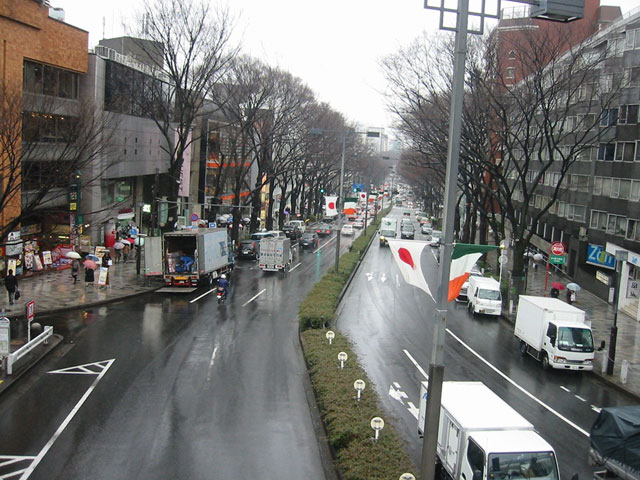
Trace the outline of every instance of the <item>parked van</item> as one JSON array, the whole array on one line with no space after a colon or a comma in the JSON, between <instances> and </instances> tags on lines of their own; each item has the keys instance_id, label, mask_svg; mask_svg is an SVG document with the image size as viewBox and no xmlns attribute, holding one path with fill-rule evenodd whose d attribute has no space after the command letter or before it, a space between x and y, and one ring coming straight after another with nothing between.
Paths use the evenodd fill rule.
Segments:
<instances>
[{"instance_id":1,"label":"parked van","mask_svg":"<svg viewBox=\"0 0 640 480\"><path fill-rule=\"evenodd\" d=\"M467 292L468 300L468 309L473 315L478 314L483 314L501 316L502 302L499 283L492 278L476 276L470 276Z\"/></svg>"}]
</instances>

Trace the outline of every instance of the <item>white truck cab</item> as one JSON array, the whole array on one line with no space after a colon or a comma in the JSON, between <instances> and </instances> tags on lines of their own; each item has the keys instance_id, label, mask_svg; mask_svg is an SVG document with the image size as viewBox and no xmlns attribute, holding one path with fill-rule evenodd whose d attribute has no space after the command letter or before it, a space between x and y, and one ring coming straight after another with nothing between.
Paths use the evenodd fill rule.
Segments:
<instances>
[{"instance_id":1,"label":"white truck cab","mask_svg":"<svg viewBox=\"0 0 640 480\"><path fill-rule=\"evenodd\" d=\"M485 314L489 315L500 316L502 312L502 300L499 283L495 279L486 277L476 276L470 276L467 290L468 304L468 309L473 315L478 314Z\"/></svg>"}]
</instances>

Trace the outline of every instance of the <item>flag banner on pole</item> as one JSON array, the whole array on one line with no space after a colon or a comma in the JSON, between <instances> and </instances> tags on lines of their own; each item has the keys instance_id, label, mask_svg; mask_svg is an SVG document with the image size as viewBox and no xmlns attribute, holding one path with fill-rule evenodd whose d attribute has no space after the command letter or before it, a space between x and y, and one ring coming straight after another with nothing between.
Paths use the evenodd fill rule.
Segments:
<instances>
[{"instance_id":1,"label":"flag banner on pole","mask_svg":"<svg viewBox=\"0 0 640 480\"><path fill-rule=\"evenodd\" d=\"M356 212L357 203L354 201L345 201L343 209L343 213L347 215L354 215Z\"/></svg>"},{"instance_id":2,"label":"flag banner on pole","mask_svg":"<svg viewBox=\"0 0 640 480\"><path fill-rule=\"evenodd\" d=\"M338 214L336 202L337 204L337 196L325 196L325 216L334 216Z\"/></svg>"},{"instance_id":3,"label":"flag banner on pole","mask_svg":"<svg viewBox=\"0 0 640 480\"><path fill-rule=\"evenodd\" d=\"M366 196L367 196L366 192L359 192L360 201L365 202L366 202Z\"/></svg>"},{"instance_id":4,"label":"flag banner on pole","mask_svg":"<svg viewBox=\"0 0 640 480\"><path fill-rule=\"evenodd\" d=\"M497 249L498 246L467 244L458 243L454 245L450 270L450 276L448 292L448 302L453 301L459 294L463 285L469 277L469 273L477 261L485 253Z\"/></svg>"},{"instance_id":5,"label":"flag banner on pole","mask_svg":"<svg viewBox=\"0 0 640 480\"><path fill-rule=\"evenodd\" d=\"M405 281L406 282L419 288L425 292L433 299L433 297L424 277L422 270L420 261L423 250L429 244L426 242L388 239L388 243L394 259L400 270Z\"/></svg>"}]
</instances>

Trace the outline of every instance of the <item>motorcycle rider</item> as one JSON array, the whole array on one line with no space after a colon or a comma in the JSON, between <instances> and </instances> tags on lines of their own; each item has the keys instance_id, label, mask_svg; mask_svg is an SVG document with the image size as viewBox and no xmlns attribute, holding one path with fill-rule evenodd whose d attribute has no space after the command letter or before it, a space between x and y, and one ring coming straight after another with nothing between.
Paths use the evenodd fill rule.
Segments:
<instances>
[{"instance_id":1,"label":"motorcycle rider","mask_svg":"<svg viewBox=\"0 0 640 480\"><path fill-rule=\"evenodd\" d=\"M222 289L223 291L223 295L226 297L228 293L229 282L225 274L222 274L218 281L218 289Z\"/></svg>"}]
</instances>

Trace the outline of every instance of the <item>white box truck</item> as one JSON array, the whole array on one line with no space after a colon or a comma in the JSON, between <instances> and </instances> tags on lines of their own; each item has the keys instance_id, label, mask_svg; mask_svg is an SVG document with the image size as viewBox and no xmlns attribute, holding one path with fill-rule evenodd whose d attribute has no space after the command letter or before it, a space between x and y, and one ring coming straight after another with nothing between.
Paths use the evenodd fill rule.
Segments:
<instances>
[{"instance_id":1,"label":"white box truck","mask_svg":"<svg viewBox=\"0 0 640 480\"><path fill-rule=\"evenodd\" d=\"M473 315L478 314L485 314L489 315L500 316L502 312L502 300L499 283L493 278L478 276L470 276L467 289L468 305L468 309Z\"/></svg>"},{"instance_id":2,"label":"white box truck","mask_svg":"<svg viewBox=\"0 0 640 480\"><path fill-rule=\"evenodd\" d=\"M158 292L192 292L198 287L204 285L210 286L221 274L230 273L233 268L233 256L229 249L227 229L222 228L208 228L163 233L162 239L164 267L163 272L165 287Z\"/></svg>"},{"instance_id":3,"label":"white box truck","mask_svg":"<svg viewBox=\"0 0 640 480\"><path fill-rule=\"evenodd\" d=\"M591 327L586 321L585 312L556 298L520 295L519 300L514 333L520 341L519 348L522 355L530 354L534 358L542 363L543 368L547 369L550 367L558 369L592 371L595 352Z\"/></svg>"},{"instance_id":4,"label":"white box truck","mask_svg":"<svg viewBox=\"0 0 640 480\"><path fill-rule=\"evenodd\" d=\"M381 220L379 231L379 242L380 246L388 246L387 238L396 238L397 234L397 219L388 217L386 217Z\"/></svg>"},{"instance_id":5,"label":"white box truck","mask_svg":"<svg viewBox=\"0 0 640 480\"><path fill-rule=\"evenodd\" d=\"M443 383L437 443L437 473L444 473L452 480L483 480L543 477L547 480L560 480L556 456L553 448L534 429L533 425L529 422L481 382L466 382L448 381ZM422 436L426 410L427 382L422 382L418 423L418 433Z\"/></svg>"},{"instance_id":6,"label":"white box truck","mask_svg":"<svg viewBox=\"0 0 640 480\"><path fill-rule=\"evenodd\" d=\"M264 271L280 271L285 272L291 267L292 259L291 242L289 238L283 237L265 237L260 240L260 249L258 261L260 268Z\"/></svg>"}]
</instances>

